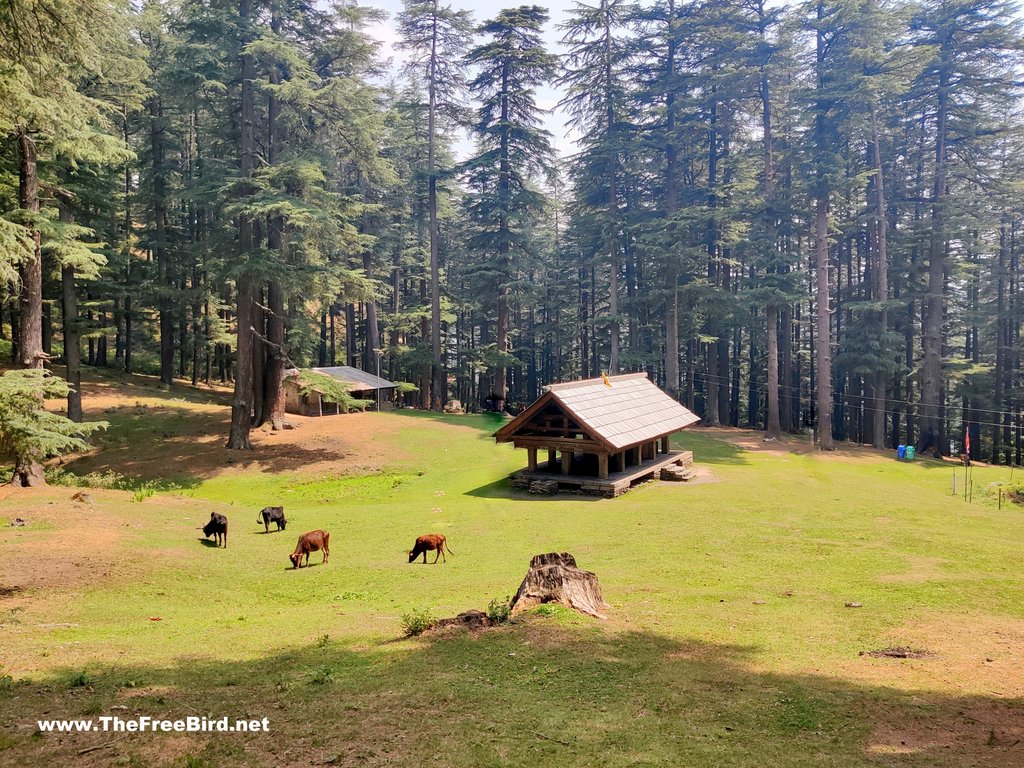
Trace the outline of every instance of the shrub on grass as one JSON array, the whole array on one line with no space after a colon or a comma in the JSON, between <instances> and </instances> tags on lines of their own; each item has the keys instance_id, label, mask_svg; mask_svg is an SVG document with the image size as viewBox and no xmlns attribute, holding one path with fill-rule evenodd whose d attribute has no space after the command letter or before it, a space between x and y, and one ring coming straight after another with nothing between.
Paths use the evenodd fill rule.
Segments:
<instances>
[{"instance_id":1,"label":"shrub on grass","mask_svg":"<svg viewBox=\"0 0 1024 768\"><path fill-rule=\"evenodd\" d=\"M138 489L133 492L132 501L136 503L139 503L152 496L155 494L155 489L147 484L143 487Z\"/></svg>"},{"instance_id":2,"label":"shrub on grass","mask_svg":"<svg viewBox=\"0 0 1024 768\"><path fill-rule=\"evenodd\" d=\"M334 672L332 668L326 665L322 665L309 672L309 680L311 684L318 685L326 685L332 681Z\"/></svg>"},{"instance_id":3,"label":"shrub on grass","mask_svg":"<svg viewBox=\"0 0 1024 768\"><path fill-rule=\"evenodd\" d=\"M408 613L402 616L402 625L405 636L412 637L420 635L435 625L435 620L431 615L428 608Z\"/></svg>"},{"instance_id":4,"label":"shrub on grass","mask_svg":"<svg viewBox=\"0 0 1024 768\"><path fill-rule=\"evenodd\" d=\"M509 595L504 598L498 598L492 599L488 605L486 613L492 624L501 624L506 623L510 620L511 612L511 599Z\"/></svg>"},{"instance_id":5,"label":"shrub on grass","mask_svg":"<svg viewBox=\"0 0 1024 768\"><path fill-rule=\"evenodd\" d=\"M3 665L0 665L0 692L12 690L14 686L14 681L12 676L5 673Z\"/></svg>"},{"instance_id":6,"label":"shrub on grass","mask_svg":"<svg viewBox=\"0 0 1024 768\"><path fill-rule=\"evenodd\" d=\"M45 479L49 484L57 486L124 490L127 482L123 475L113 471L88 473L83 475L77 475L58 466L45 469Z\"/></svg>"},{"instance_id":7,"label":"shrub on grass","mask_svg":"<svg viewBox=\"0 0 1024 768\"><path fill-rule=\"evenodd\" d=\"M84 670L76 675L72 676L69 682L69 687L73 688L89 686L92 682L92 681L87 672Z\"/></svg>"}]
</instances>

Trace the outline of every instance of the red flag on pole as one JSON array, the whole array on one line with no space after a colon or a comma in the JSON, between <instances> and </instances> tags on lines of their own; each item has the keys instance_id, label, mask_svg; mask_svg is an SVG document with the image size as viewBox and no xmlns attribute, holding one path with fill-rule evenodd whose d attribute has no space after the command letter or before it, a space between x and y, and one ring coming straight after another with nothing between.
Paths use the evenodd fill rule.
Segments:
<instances>
[{"instance_id":1,"label":"red flag on pole","mask_svg":"<svg viewBox=\"0 0 1024 768\"><path fill-rule=\"evenodd\" d=\"M970 441L969 424L965 427L964 450L965 455L970 456Z\"/></svg>"}]
</instances>

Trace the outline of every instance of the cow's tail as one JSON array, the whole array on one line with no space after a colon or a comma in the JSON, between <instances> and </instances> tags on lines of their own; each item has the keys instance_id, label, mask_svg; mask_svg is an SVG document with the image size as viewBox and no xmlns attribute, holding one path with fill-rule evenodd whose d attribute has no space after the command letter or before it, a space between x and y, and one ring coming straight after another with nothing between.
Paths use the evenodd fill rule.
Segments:
<instances>
[{"instance_id":1,"label":"cow's tail","mask_svg":"<svg viewBox=\"0 0 1024 768\"><path fill-rule=\"evenodd\" d=\"M260 524L264 522L262 514L262 510L258 515L257 520L257 524Z\"/></svg>"},{"instance_id":2,"label":"cow's tail","mask_svg":"<svg viewBox=\"0 0 1024 768\"><path fill-rule=\"evenodd\" d=\"M447 554L454 554L448 545L447 540L445 540L444 545L445 551L446 549Z\"/></svg>"}]
</instances>

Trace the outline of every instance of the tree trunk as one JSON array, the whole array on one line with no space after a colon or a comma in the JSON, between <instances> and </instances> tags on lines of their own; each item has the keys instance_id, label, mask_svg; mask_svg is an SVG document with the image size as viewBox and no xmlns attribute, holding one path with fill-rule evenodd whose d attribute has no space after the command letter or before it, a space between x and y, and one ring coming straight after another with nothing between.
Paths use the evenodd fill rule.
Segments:
<instances>
[{"instance_id":1,"label":"tree trunk","mask_svg":"<svg viewBox=\"0 0 1024 768\"><path fill-rule=\"evenodd\" d=\"M816 388L818 432L819 445L822 450L835 450L832 432L832 382L831 361L830 296L828 252L828 224L827 217L828 203L826 197L820 197L816 204L815 226L817 306L816 326L817 334Z\"/></svg>"},{"instance_id":2,"label":"tree trunk","mask_svg":"<svg viewBox=\"0 0 1024 768\"><path fill-rule=\"evenodd\" d=\"M162 109L159 97L154 95L149 101L151 150L152 156L153 183L154 251L158 272L159 346L160 354L160 382L168 387L172 384L174 373L174 319L172 314L170 260L166 239L166 184L164 174L164 153Z\"/></svg>"},{"instance_id":3,"label":"tree trunk","mask_svg":"<svg viewBox=\"0 0 1024 768\"><path fill-rule=\"evenodd\" d=\"M946 145L949 73L943 46L940 67L935 142L935 175L932 193L932 219L929 246L929 264L922 338L923 353L921 399L921 419L918 449L922 452L931 449L936 457L941 457L942 381L942 334L945 286L945 242Z\"/></svg>"},{"instance_id":4,"label":"tree trunk","mask_svg":"<svg viewBox=\"0 0 1024 768\"><path fill-rule=\"evenodd\" d=\"M264 396L264 410L262 421L269 421L274 432L283 429L285 416L285 391L283 383L287 359L285 347L285 307L283 287L279 279L270 280L268 292L267 345L267 363L265 371Z\"/></svg>"},{"instance_id":5,"label":"tree trunk","mask_svg":"<svg viewBox=\"0 0 1024 768\"><path fill-rule=\"evenodd\" d=\"M887 221L886 217L883 172L881 160L880 143L876 111L872 108L871 120L872 130L872 161L874 177L874 219L876 255L875 272L875 298L881 304L878 315L879 337L881 343L882 354L886 355L887 346L885 340L888 333L888 313L884 303L888 301ZM886 400L887 376L885 369L880 369L875 376L873 384L873 414L872 445L879 450L885 447Z\"/></svg>"},{"instance_id":6,"label":"tree trunk","mask_svg":"<svg viewBox=\"0 0 1024 768\"><path fill-rule=\"evenodd\" d=\"M231 425L227 449L251 450L250 433L252 427L254 387L254 339L252 330L254 301L256 293L256 280L249 262L256 244L255 224L251 217L243 214L239 216L239 230L238 245L242 261L246 263L236 282L236 318L237 330L235 375ZM243 179L249 179L256 167L254 124L255 117L253 83L255 76L255 64L251 54L244 53L241 58L241 107L240 168ZM252 14L252 0L241 0L239 12L243 25L249 24ZM242 194L251 194L251 187L246 186ZM242 39L243 47L248 40Z\"/></svg>"},{"instance_id":7,"label":"tree trunk","mask_svg":"<svg viewBox=\"0 0 1024 768\"><path fill-rule=\"evenodd\" d=\"M44 474L44 468L41 462L34 457L18 457L16 461L12 478L9 484L16 487L41 487L47 485Z\"/></svg>"},{"instance_id":8,"label":"tree trunk","mask_svg":"<svg viewBox=\"0 0 1024 768\"><path fill-rule=\"evenodd\" d=\"M22 368L37 369L43 368L47 357L43 351L42 340L42 266L39 230L30 224L34 250L32 258L22 261L18 266L20 281L18 339L19 364ZM17 135L19 150L19 205L31 214L38 214L40 210L35 139L26 129L20 128Z\"/></svg>"},{"instance_id":9,"label":"tree trunk","mask_svg":"<svg viewBox=\"0 0 1024 768\"><path fill-rule=\"evenodd\" d=\"M556 602L597 618L605 618L610 607L604 602L596 574L579 569L573 556L567 553L549 553L533 556L527 573L511 603L511 608L513 612L527 609L538 604Z\"/></svg>"},{"instance_id":10,"label":"tree trunk","mask_svg":"<svg viewBox=\"0 0 1024 768\"><path fill-rule=\"evenodd\" d=\"M778 309L770 306L767 310L767 328L766 332L767 352L767 414L766 437L770 439L778 439L781 434L779 388L778 322Z\"/></svg>"},{"instance_id":11,"label":"tree trunk","mask_svg":"<svg viewBox=\"0 0 1024 768\"><path fill-rule=\"evenodd\" d=\"M438 55L437 51L439 30L435 17L432 33L429 66L428 91L428 220L430 263L430 302L431 306L430 325L431 368L430 375L431 387L423 394L426 407L440 412L446 399L446 384L442 361L441 332L439 245L436 148L437 136L436 122L437 118Z\"/></svg>"},{"instance_id":12,"label":"tree trunk","mask_svg":"<svg viewBox=\"0 0 1024 768\"><path fill-rule=\"evenodd\" d=\"M679 315L679 258L671 243L668 248L665 276L666 297L665 316L665 365L666 391L675 400L679 399L680 378ZM669 88L666 95L666 123L665 214L670 227L678 207L677 152L675 141L676 111L676 95L673 88ZM669 7L667 30L668 46L666 62L666 72L670 81L675 75L676 46L675 19L675 0L669 0Z\"/></svg>"},{"instance_id":13,"label":"tree trunk","mask_svg":"<svg viewBox=\"0 0 1024 768\"><path fill-rule=\"evenodd\" d=\"M83 422L81 386L81 353L80 330L74 267L64 266L61 271L64 355L67 371L67 381L71 389L67 397L68 418L75 422Z\"/></svg>"},{"instance_id":14,"label":"tree trunk","mask_svg":"<svg viewBox=\"0 0 1024 768\"><path fill-rule=\"evenodd\" d=\"M817 355L815 376L816 402L819 447L823 450L834 450L832 419L831 317L829 267L828 230L828 213L830 193L824 170L819 167L816 172L815 249L817 311L816 315ZM827 144L824 121L827 108L824 94L824 67L826 48L824 30L819 27L816 37L817 88L818 92L815 123L816 150L820 155L817 160L818 165L827 162ZM824 17L824 5L822 0L817 1L817 17L820 22Z\"/></svg>"},{"instance_id":15,"label":"tree trunk","mask_svg":"<svg viewBox=\"0 0 1024 768\"><path fill-rule=\"evenodd\" d=\"M774 193L775 188L774 145L771 106L771 85L766 61L761 67L760 89L764 172L763 186L765 209L766 246L768 257L765 266L766 272L776 271L774 260L777 244ZM767 439L778 439L781 433L780 408L778 329L779 307L773 302L769 302L766 311L767 382L766 400L767 412L766 435ZM757 6L759 35L763 43L767 43L767 20L764 1L760 1Z\"/></svg>"},{"instance_id":16,"label":"tree trunk","mask_svg":"<svg viewBox=\"0 0 1024 768\"><path fill-rule=\"evenodd\" d=\"M618 316L618 271L619 207L617 183L618 179L618 155L614 152L610 155L607 182L609 191L608 212L609 218L607 234L607 246L609 253L609 304L610 326L610 348L608 373L613 374L619 373L620 327ZM612 21L608 4L603 2L602 7L604 18L604 45L605 49L604 66L605 90L604 96L607 109L607 120L606 129L611 132L616 124L613 93L612 48Z\"/></svg>"}]
</instances>

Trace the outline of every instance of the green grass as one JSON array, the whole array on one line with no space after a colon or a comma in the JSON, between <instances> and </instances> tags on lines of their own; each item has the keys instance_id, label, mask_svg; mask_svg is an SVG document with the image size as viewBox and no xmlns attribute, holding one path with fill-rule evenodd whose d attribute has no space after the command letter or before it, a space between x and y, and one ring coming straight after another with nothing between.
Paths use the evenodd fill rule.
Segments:
<instances>
[{"instance_id":1,"label":"green grass","mask_svg":"<svg viewBox=\"0 0 1024 768\"><path fill-rule=\"evenodd\" d=\"M925 718L952 727L957 711L999 703L942 660L912 664L857 656L862 651L899 643L920 622L1020 622L1024 617L1019 568L1024 519L1021 508L977 494L970 506L948 493L953 467L925 461L905 465L867 452L850 458L747 452L692 430L678 439L718 480L701 486L649 483L616 500L513 495L504 479L525 457L491 441L492 419L404 413L371 415L405 458L372 475L265 472L182 479L137 504L128 493L106 495L95 513L123 516L127 533L118 545L127 574L31 599L10 623L1 600L0 663L20 683L0 691L0 723L27 720L46 709L51 717L129 702L133 711L169 717L198 713L269 716L274 730L269 737L198 735L163 749L163 736L136 737L101 755L153 765L247 765L306 764L571 765L876 765L890 758L870 750L873 727L891 717L910 724ZM566 550L598 575L613 615L605 624L545 605L518 622L481 634L401 639L405 615L450 616L513 593L534 553ZM97 737L31 738L28 731L0 728L0 766L54 760ZM299 532L323 527L332 533L331 563L293 571L286 559ZM417 534L444 532L455 553L445 565L408 564L406 554ZM226 511L232 522L227 550L203 545L196 530L212 511ZM900 756L900 765L962 764L964 755L935 748ZM255 511L268 504L284 504L290 523L287 532L264 534ZM135 438L153 427L132 416L113 419L108 439ZM1008 470L976 468L975 488L1007 478ZM0 517L15 517L9 498L0 508ZM0 529L0 554L14 535ZM69 623L72 627L40 629L40 623ZM859 665L878 674L850 674Z\"/></svg>"}]
</instances>

